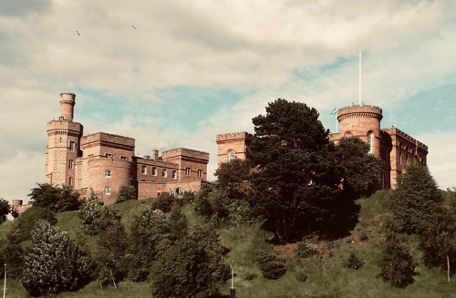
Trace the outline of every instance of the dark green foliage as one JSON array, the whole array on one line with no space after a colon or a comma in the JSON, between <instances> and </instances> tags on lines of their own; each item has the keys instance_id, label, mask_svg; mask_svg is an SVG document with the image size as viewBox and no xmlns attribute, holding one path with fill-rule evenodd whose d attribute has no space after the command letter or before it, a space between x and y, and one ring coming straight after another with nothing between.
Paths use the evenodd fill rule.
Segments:
<instances>
[{"instance_id":1,"label":"dark green foliage","mask_svg":"<svg viewBox=\"0 0 456 298\"><path fill-rule=\"evenodd\" d=\"M120 217L117 212L108 206L104 207L103 205L103 201L92 194L91 197L87 200L82 203L79 213L80 222L85 233L89 235L96 235L103 231L108 227L120 221Z\"/></svg>"},{"instance_id":2,"label":"dark green foliage","mask_svg":"<svg viewBox=\"0 0 456 298\"><path fill-rule=\"evenodd\" d=\"M137 199L135 186L129 185L122 185L119 189L119 190L116 202L121 202L129 200L133 200Z\"/></svg>"},{"instance_id":3,"label":"dark green foliage","mask_svg":"<svg viewBox=\"0 0 456 298\"><path fill-rule=\"evenodd\" d=\"M379 274L385 282L387 282L393 286L400 288L405 287L414 282L414 272L415 264L409 250L401 241L398 233L397 232L398 227L397 227L392 223L387 223L387 230L386 239L382 249L382 259L380 265L381 272Z\"/></svg>"},{"instance_id":4,"label":"dark green foliage","mask_svg":"<svg viewBox=\"0 0 456 298\"><path fill-rule=\"evenodd\" d=\"M131 228L131 241L130 252L133 257L129 265L129 272L131 280L136 281L145 281L150 272L150 267L156 259L159 253L166 251L171 244L170 235L170 227L166 219L165 213L159 209L147 208L139 215L134 217Z\"/></svg>"},{"instance_id":5,"label":"dark green foliage","mask_svg":"<svg viewBox=\"0 0 456 298\"><path fill-rule=\"evenodd\" d=\"M432 221L432 214L437 211L443 199L442 195L438 189L436 183L429 172L427 168L420 165L413 164L406 167L406 173L399 178L397 186L393 193L391 211L400 231L410 234L421 234L425 230Z\"/></svg>"},{"instance_id":6,"label":"dark green foliage","mask_svg":"<svg viewBox=\"0 0 456 298\"><path fill-rule=\"evenodd\" d=\"M228 217L228 208L229 200L227 196L225 191L213 185L204 184L201 189L196 196L195 203L197 211L207 219L214 218L219 223L226 220Z\"/></svg>"},{"instance_id":7,"label":"dark green foliage","mask_svg":"<svg viewBox=\"0 0 456 298\"><path fill-rule=\"evenodd\" d=\"M77 210L79 208L80 202L78 198L78 194L69 186L64 185L60 188L47 183L42 183L44 184L37 183L38 187L31 189L31 193L28 195L31 199L31 203L36 207L40 207L49 209L54 212Z\"/></svg>"},{"instance_id":8,"label":"dark green foliage","mask_svg":"<svg viewBox=\"0 0 456 298\"><path fill-rule=\"evenodd\" d=\"M29 239L30 233L35 227L39 220L44 220L48 222L52 225L54 225L57 223L57 219L55 218L54 213L50 210L45 208L33 206L25 211L14 224L10 232L9 237L14 238L13 242L18 243Z\"/></svg>"},{"instance_id":9,"label":"dark green foliage","mask_svg":"<svg viewBox=\"0 0 456 298\"><path fill-rule=\"evenodd\" d=\"M302 103L294 102L279 99L266 106L266 116L260 115L252 119L255 126L255 138L252 143L251 150L252 163L255 168L251 181L255 189L254 196L249 199L253 214L266 218L266 227L274 231L279 242L285 242L303 234L324 229L328 222L332 220L334 213L332 206L339 193L337 186L340 180L333 154L335 146L328 140L328 133L318 119L318 112Z\"/></svg>"},{"instance_id":10,"label":"dark green foliage","mask_svg":"<svg viewBox=\"0 0 456 298\"><path fill-rule=\"evenodd\" d=\"M379 182L381 176L382 164L382 160L368 153L369 149L368 145L359 138L352 137L352 138L342 138L336 147L335 157L340 168L344 192L348 192L353 198L357 198L361 196L365 196L369 195L373 188L373 186Z\"/></svg>"},{"instance_id":11,"label":"dark green foliage","mask_svg":"<svg viewBox=\"0 0 456 298\"><path fill-rule=\"evenodd\" d=\"M33 296L48 296L57 294L66 291L73 291L79 289L90 280L89 267L86 250L71 240L66 232L62 232L45 221L41 221L32 233L30 246L25 255L25 265L22 277L21 282L28 292Z\"/></svg>"},{"instance_id":12,"label":"dark green foliage","mask_svg":"<svg viewBox=\"0 0 456 298\"><path fill-rule=\"evenodd\" d=\"M151 270L151 280L153 297L161 298L188 297L202 298L213 297L218 294L218 287L226 278L229 268L222 261L221 255L216 253L214 249L218 242L213 242L208 246L208 242L201 242L201 236L198 231L194 236L180 239L173 245L162 253L154 263Z\"/></svg>"},{"instance_id":13,"label":"dark green foliage","mask_svg":"<svg viewBox=\"0 0 456 298\"><path fill-rule=\"evenodd\" d=\"M116 283L122 280L127 276L128 270L128 262L130 257L127 253L129 246L129 240L124 228L120 221L115 221L103 231L100 233L100 237L94 252L93 257L96 267L97 275L102 285L111 284L115 281Z\"/></svg>"},{"instance_id":14,"label":"dark green foliage","mask_svg":"<svg viewBox=\"0 0 456 298\"><path fill-rule=\"evenodd\" d=\"M7 220L7 216L11 211L11 206L8 201L2 198L0 198L0 224L5 222Z\"/></svg>"},{"instance_id":15,"label":"dark green foliage","mask_svg":"<svg viewBox=\"0 0 456 298\"><path fill-rule=\"evenodd\" d=\"M182 206L182 202L179 200L173 195L166 193L162 193L152 205L152 209L158 209L166 213L170 212L171 209L173 205L177 205Z\"/></svg>"},{"instance_id":16,"label":"dark green foliage","mask_svg":"<svg viewBox=\"0 0 456 298\"><path fill-rule=\"evenodd\" d=\"M169 226L169 233L170 233L169 237L170 241L174 242L180 239L188 236L188 221L186 217L182 212L181 208L177 205L173 205L173 206L170 212L168 220Z\"/></svg>"},{"instance_id":17,"label":"dark green foliage","mask_svg":"<svg viewBox=\"0 0 456 298\"><path fill-rule=\"evenodd\" d=\"M316 251L312 244L311 244L304 242L299 242L296 248L296 256L300 258L307 258L312 256L316 254Z\"/></svg>"},{"instance_id":18,"label":"dark green foliage","mask_svg":"<svg viewBox=\"0 0 456 298\"><path fill-rule=\"evenodd\" d=\"M287 270L284 260L279 257L276 253L270 252L261 252L256 258L256 262L264 277L268 279L277 279L281 277Z\"/></svg>"},{"instance_id":19,"label":"dark green foliage","mask_svg":"<svg viewBox=\"0 0 456 298\"><path fill-rule=\"evenodd\" d=\"M217 184L219 188L225 192L229 200L235 200L244 199L252 194L253 190L250 180L251 166L249 162L245 160L235 159L228 163L224 163L220 165L218 169L216 170L215 175L217 178Z\"/></svg>"},{"instance_id":20,"label":"dark green foliage","mask_svg":"<svg viewBox=\"0 0 456 298\"><path fill-rule=\"evenodd\" d=\"M420 238L420 246L424 253L424 262L427 267L436 267L447 270L449 274L454 273L456 268L456 193L453 193L453 195L449 197L448 204L441 207L438 211L434 213L432 222L424 232Z\"/></svg>"},{"instance_id":21,"label":"dark green foliage","mask_svg":"<svg viewBox=\"0 0 456 298\"><path fill-rule=\"evenodd\" d=\"M344 268L345 267L357 270L361 268L364 264L364 261L358 257L357 256L354 252L350 252L350 253L349 257L345 260L344 264Z\"/></svg>"}]
</instances>

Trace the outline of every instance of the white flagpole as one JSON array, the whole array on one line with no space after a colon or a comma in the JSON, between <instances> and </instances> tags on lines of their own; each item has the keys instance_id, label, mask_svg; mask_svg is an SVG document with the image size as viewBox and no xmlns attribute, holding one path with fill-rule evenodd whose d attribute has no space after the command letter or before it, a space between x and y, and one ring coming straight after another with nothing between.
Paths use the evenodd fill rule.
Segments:
<instances>
[{"instance_id":1,"label":"white flagpole","mask_svg":"<svg viewBox=\"0 0 456 298\"><path fill-rule=\"evenodd\" d=\"M362 51L360 48L359 53L359 104L361 107L362 103L362 71L361 73L362 65Z\"/></svg>"}]
</instances>

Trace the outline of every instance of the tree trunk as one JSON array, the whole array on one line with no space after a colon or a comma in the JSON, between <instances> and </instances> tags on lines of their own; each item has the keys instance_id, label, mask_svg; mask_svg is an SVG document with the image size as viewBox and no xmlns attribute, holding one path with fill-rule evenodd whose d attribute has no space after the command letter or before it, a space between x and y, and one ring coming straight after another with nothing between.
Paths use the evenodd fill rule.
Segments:
<instances>
[{"instance_id":1,"label":"tree trunk","mask_svg":"<svg viewBox=\"0 0 456 298\"><path fill-rule=\"evenodd\" d=\"M111 268L110 271L110 272L113 283L115 288L117 289L117 286L114 278L112 272Z\"/></svg>"},{"instance_id":2,"label":"tree trunk","mask_svg":"<svg viewBox=\"0 0 456 298\"><path fill-rule=\"evenodd\" d=\"M450 266L449 255L446 256L447 266L447 277L449 283L451 281L450 270Z\"/></svg>"}]
</instances>

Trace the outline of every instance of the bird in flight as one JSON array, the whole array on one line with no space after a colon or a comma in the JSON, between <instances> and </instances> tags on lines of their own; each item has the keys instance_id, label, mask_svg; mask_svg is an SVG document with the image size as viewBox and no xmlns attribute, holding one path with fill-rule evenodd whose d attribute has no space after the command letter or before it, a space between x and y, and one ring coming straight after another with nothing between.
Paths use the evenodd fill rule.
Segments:
<instances>
[{"instance_id":1,"label":"bird in flight","mask_svg":"<svg viewBox=\"0 0 456 298\"><path fill-rule=\"evenodd\" d=\"M135 29L137 28L133 25L131 25L133 29Z\"/></svg>"},{"instance_id":2,"label":"bird in flight","mask_svg":"<svg viewBox=\"0 0 456 298\"><path fill-rule=\"evenodd\" d=\"M76 33L78 34L79 37L80 35L79 30L78 32L76 29Z\"/></svg>"}]
</instances>

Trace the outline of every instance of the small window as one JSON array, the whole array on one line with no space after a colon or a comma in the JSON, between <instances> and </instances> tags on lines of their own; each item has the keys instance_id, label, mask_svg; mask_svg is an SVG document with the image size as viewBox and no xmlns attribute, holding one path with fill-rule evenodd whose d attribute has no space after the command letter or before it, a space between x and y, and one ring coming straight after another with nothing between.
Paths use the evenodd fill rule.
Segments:
<instances>
[{"instance_id":1,"label":"small window","mask_svg":"<svg viewBox=\"0 0 456 298\"><path fill-rule=\"evenodd\" d=\"M69 160L68 167L69 169L73 169L74 162L72 161L74 160Z\"/></svg>"},{"instance_id":2,"label":"small window","mask_svg":"<svg viewBox=\"0 0 456 298\"><path fill-rule=\"evenodd\" d=\"M177 172L178 171L174 170L172 172L172 179L177 179Z\"/></svg>"},{"instance_id":3,"label":"small window","mask_svg":"<svg viewBox=\"0 0 456 298\"><path fill-rule=\"evenodd\" d=\"M121 158L120 156L121 160L127 160L129 159L125 156L121 156Z\"/></svg>"},{"instance_id":4,"label":"small window","mask_svg":"<svg viewBox=\"0 0 456 298\"><path fill-rule=\"evenodd\" d=\"M162 177L165 178L167 177L167 170L166 169L162 169Z\"/></svg>"},{"instance_id":5,"label":"small window","mask_svg":"<svg viewBox=\"0 0 456 298\"><path fill-rule=\"evenodd\" d=\"M367 143L369 147L369 152L367 153L372 153L373 151L373 134L370 130L367 135Z\"/></svg>"},{"instance_id":6,"label":"small window","mask_svg":"<svg viewBox=\"0 0 456 298\"><path fill-rule=\"evenodd\" d=\"M153 176L157 176L157 168L156 167L152 167L152 174Z\"/></svg>"},{"instance_id":7,"label":"small window","mask_svg":"<svg viewBox=\"0 0 456 298\"><path fill-rule=\"evenodd\" d=\"M104 191L105 196L106 195L110 195L111 193L111 187L107 186L105 186Z\"/></svg>"},{"instance_id":8,"label":"small window","mask_svg":"<svg viewBox=\"0 0 456 298\"><path fill-rule=\"evenodd\" d=\"M349 138L353 137L352 133L349 131L348 130L345 134L346 139L347 138Z\"/></svg>"},{"instance_id":9,"label":"small window","mask_svg":"<svg viewBox=\"0 0 456 298\"><path fill-rule=\"evenodd\" d=\"M198 172L198 177L202 177L203 171L199 169Z\"/></svg>"},{"instance_id":10,"label":"small window","mask_svg":"<svg viewBox=\"0 0 456 298\"><path fill-rule=\"evenodd\" d=\"M113 177L112 176L111 170L105 170L105 177L109 178Z\"/></svg>"},{"instance_id":11,"label":"small window","mask_svg":"<svg viewBox=\"0 0 456 298\"><path fill-rule=\"evenodd\" d=\"M236 158L235 153L234 151L230 151L229 154L229 160L228 161L230 162L234 160Z\"/></svg>"},{"instance_id":12,"label":"small window","mask_svg":"<svg viewBox=\"0 0 456 298\"><path fill-rule=\"evenodd\" d=\"M191 173L191 169L190 168L186 168L185 170L186 176L190 176Z\"/></svg>"},{"instance_id":13,"label":"small window","mask_svg":"<svg viewBox=\"0 0 456 298\"><path fill-rule=\"evenodd\" d=\"M74 141L70 141L69 147L71 151L75 151L76 147L76 143Z\"/></svg>"},{"instance_id":14,"label":"small window","mask_svg":"<svg viewBox=\"0 0 456 298\"><path fill-rule=\"evenodd\" d=\"M113 155L108 153L106 155L107 158L113 158Z\"/></svg>"},{"instance_id":15,"label":"small window","mask_svg":"<svg viewBox=\"0 0 456 298\"><path fill-rule=\"evenodd\" d=\"M145 175L147 174L147 166L146 165L142 165L142 174Z\"/></svg>"}]
</instances>

